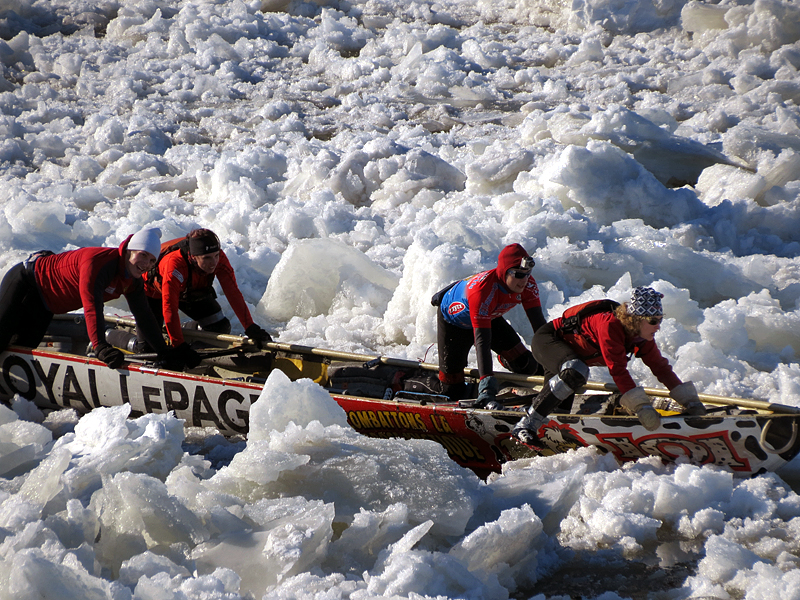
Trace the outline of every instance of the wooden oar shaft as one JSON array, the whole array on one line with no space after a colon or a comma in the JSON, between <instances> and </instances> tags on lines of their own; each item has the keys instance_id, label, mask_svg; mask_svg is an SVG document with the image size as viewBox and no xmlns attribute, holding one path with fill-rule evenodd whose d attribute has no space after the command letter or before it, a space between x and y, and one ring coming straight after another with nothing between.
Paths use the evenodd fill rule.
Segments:
<instances>
[{"instance_id":1,"label":"wooden oar shaft","mask_svg":"<svg viewBox=\"0 0 800 600\"><path fill-rule=\"evenodd\" d=\"M338 351L300 345L275 342L265 344L265 349L308 355L313 355L336 360L359 362L378 361L382 364L404 368L417 368L438 373L438 365L410 360L381 356ZM800 408L758 400L741 399L701 393L698 399L709 404L734 406L788 414L800 414ZM247 337L229 334L217 334L196 330L184 329L184 338L201 340L214 344L255 347L254 343ZM527 376L513 373L501 372L495 375L503 381L529 386L542 386L545 378L539 376ZM585 390L615 392L619 390L614 383L586 382ZM135 321L128 318L106 316L106 321L118 325L129 327L135 326ZM654 388L645 388L646 394L657 397L669 397L669 390ZM465 375L474 378L480 377L477 369L466 368Z\"/></svg>"},{"instance_id":2,"label":"wooden oar shaft","mask_svg":"<svg viewBox=\"0 0 800 600\"><path fill-rule=\"evenodd\" d=\"M218 350L213 350L209 351L199 350L198 353L202 359L228 356L239 353L242 349L240 348L230 348ZM155 360L159 358L159 354L154 352L152 353L148 353L126 354L125 356L126 360Z\"/></svg>"}]
</instances>

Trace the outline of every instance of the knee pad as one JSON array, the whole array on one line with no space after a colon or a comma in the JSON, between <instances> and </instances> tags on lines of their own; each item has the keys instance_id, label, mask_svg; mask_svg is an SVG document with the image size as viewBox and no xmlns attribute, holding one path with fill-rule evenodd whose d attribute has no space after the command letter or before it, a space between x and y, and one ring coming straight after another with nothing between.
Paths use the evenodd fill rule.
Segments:
<instances>
[{"instance_id":1,"label":"knee pad","mask_svg":"<svg viewBox=\"0 0 800 600\"><path fill-rule=\"evenodd\" d=\"M214 333L225 334L229 334L231 331L231 323L228 318L224 318L213 323L207 324L202 324L202 330Z\"/></svg>"},{"instance_id":2,"label":"knee pad","mask_svg":"<svg viewBox=\"0 0 800 600\"><path fill-rule=\"evenodd\" d=\"M511 360L506 360L510 372L527 375L533 375L537 372L538 364L531 353L529 351Z\"/></svg>"},{"instance_id":3,"label":"knee pad","mask_svg":"<svg viewBox=\"0 0 800 600\"><path fill-rule=\"evenodd\" d=\"M585 385L588 379L589 369L587 365L582 361L578 359L573 359L562 364L560 372L549 381L549 385L552 392L559 400L564 400L574 393L577 389Z\"/></svg>"}]
</instances>

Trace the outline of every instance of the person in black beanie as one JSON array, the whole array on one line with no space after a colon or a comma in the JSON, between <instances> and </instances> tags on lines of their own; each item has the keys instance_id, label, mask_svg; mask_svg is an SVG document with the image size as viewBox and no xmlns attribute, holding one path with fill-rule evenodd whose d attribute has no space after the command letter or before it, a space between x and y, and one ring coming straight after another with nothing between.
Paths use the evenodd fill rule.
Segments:
<instances>
[{"instance_id":1,"label":"person in black beanie","mask_svg":"<svg viewBox=\"0 0 800 600\"><path fill-rule=\"evenodd\" d=\"M223 291L247 336L261 349L264 344L273 341L268 332L254 322L237 283L232 266L221 247L217 235L209 229L195 229L184 238L175 239L162 244L157 264L144 276L146 293L154 314L166 324L166 330L172 344L184 359L186 366L192 368L199 363L200 357L184 339L179 312L183 312L196 322L202 330L222 334L231 333L231 322L224 316L212 284L218 278Z\"/></svg>"}]
</instances>

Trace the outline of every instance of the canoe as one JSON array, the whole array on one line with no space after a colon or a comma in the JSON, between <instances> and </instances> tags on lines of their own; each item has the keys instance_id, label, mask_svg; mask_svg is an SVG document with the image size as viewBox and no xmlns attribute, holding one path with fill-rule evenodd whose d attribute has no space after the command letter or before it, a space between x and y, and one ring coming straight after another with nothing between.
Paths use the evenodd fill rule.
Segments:
<instances>
[{"instance_id":1,"label":"canoe","mask_svg":"<svg viewBox=\"0 0 800 600\"><path fill-rule=\"evenodd\" d=\"M454 402L433 393L416 391L437 371L435 365L388 357L373 356L271 342L266 351L257 351L246 338L187 331L186 338L208 345L202 365L188 372L175 372L154 366L147 355L130 355L121 369L111 369L85 352L88 341L80 314L56 319L42 345L35 350L12 346L0 355L0 400L7 402L17 394L46 411L70 408L82 413L104 406L131 405L131 417L172 411L190 427L213 427L226 435L247 435L249 407L256 401L271 370L279 369L294 380L305 376L318 382L346 412L349 425L366 436L384 438L428 439L440 443L454 461L484 477L511 460L558 453L590 445L614 455L621 463L653 455L667 461L682 459L698 465L715 465L742 477L777 470L800 453L800 409L761 401L700 394L709 412L703 417L681 415L665 390L646 389L663 416L658 431L646 431L634 417L619 413L614 386L591 381L577 397L570 413L554 413L538 432L548 448L539 451L519 443L510 433L524 406L542 384L542 378L505 373L497 374L506 387L500 394L507 410L489 411L472 407L473 401ZM109 317L109 326L132 328L131 320Z\"/></svg>"}]
</instances>

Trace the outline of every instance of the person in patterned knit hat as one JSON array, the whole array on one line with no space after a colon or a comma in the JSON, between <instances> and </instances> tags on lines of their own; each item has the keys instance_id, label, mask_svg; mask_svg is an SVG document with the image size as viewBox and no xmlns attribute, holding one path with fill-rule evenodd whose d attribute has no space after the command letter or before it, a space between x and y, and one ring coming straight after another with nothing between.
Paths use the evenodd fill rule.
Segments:
<instances>
[{"instance_id":1,"label":"person in patterned knit hat","mask_svg":"<svg viewBox=\"0 0 800 600\"><path fill-rule=\"evenodd\" d=\"M677 377L667 359L662 356L654 339L663 318L662 294L649 287L637 287L632 292L630 300L621 305L611 300L596 300L567 309L562 316L544 325L535 333L532 343L533 356L545 369L545 384L513 431L513 435L521 442L534 447L542 447L537 431L547 421L546 416L558 406L569 411L575 391L588 382L589 366L607 366L612 377L621 394L620 405L637 418L648 431L655 431L660 425L660 416L653 406L643 387L636 386L627 368L629 357L636 356L648 366L659 381L670 390L670 396L684 408L684 414L703 415L706 411L692 382L683 382Z\"/></svg>"}]
</instances>

